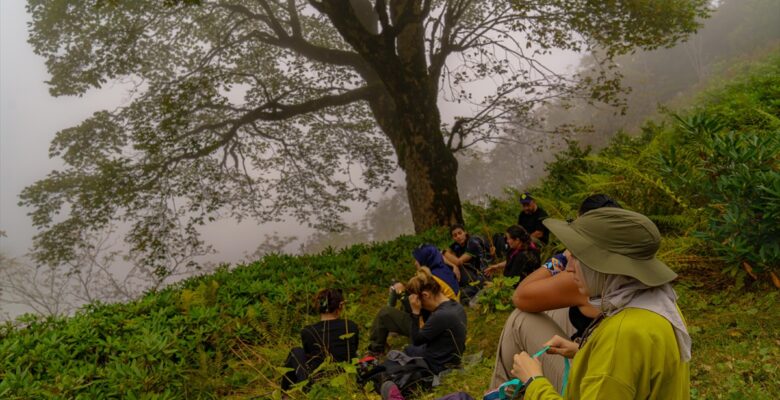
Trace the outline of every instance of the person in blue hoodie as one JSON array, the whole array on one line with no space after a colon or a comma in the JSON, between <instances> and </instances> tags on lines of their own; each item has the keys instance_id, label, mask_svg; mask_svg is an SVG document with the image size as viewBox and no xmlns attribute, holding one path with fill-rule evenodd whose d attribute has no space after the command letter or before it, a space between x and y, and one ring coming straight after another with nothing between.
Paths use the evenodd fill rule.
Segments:
<instances>
[{"instance_id":1,"label":"person in blue hoodie","mask_svg":"<svg viewBox=\"0 0 780 400\"><path fill-rule=\"evenodd\" d=\"M371 354L384 354L387 349L387 337L391 331L403 336L411 336L412 312L406 294L406 289L402 283L396 283L390 287L390 299L387 305L382 307L376 316L372 325L368 349ZM445 264L441 252L432 244L422 244L412 252L416 268L427 267L430 271L433 278L439 285L443 294L450 299L459 301L460 291L459 285L452 268ZM418 323L422 324L428 318L428 313L423 312ZM396 307L399 300L403 306L403 310Z\"/></svg>"}]
</instances>

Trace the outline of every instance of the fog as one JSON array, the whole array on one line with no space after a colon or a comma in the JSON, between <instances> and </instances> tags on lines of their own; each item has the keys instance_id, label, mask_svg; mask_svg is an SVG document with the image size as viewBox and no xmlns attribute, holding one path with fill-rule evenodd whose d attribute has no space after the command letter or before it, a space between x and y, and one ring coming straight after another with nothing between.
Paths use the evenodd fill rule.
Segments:
<instances>
[{"instance_id":1,"label":"fog","mask_svg":"<svg viewBox=\"0 0 780 400\"><path fill-rule=\"evenodd\" d=\"M48 157L49 144L59 130L76 125L96 111L130 104L123 84L110 85L100 90L92 90L82 97L51 97L45 82L48 78L43 59L35 55L26 41L28 16L23 1L0 1L0 229L7 236L0 238L0 251L4 256L28 262L23 257L30 249L35 231L25 209L17 205L21 190L61 166L59 161ZM216 252L200 261L235 263L245 260L270 235L277 234L288 252L295 252L314 231L296 222L287 222L259 224L255 221L247 220L241 223L231 220L222 220L207 226L202 232L204 240L213 246ZM500 194L504 186L526 184L543 173L543 162L552 155L528 150L512 159L513 150L508 149L503 153L493 153L478 163L463 159L461 165L469 164L471 173L460 173L459 186L464 198L476 198L480 194ZM630 121L591 110L580 110L579 122L598 116L600 127L596 127L595 138L591 137L585 142L598 143L622 127L635 127L637 121L654 112L656 102L667 101L688 88L677 88L664 96L652 94L652 85L635 92L655 95L642 105L631 105L642 112L630 114ZM777 28L765 28L759 39L749 36L736 40L730 31L708 21L707 28L716 42L726 36L733 40L722 49L724 54L737 48L741 51L755 51L755 48L743 48L742 42L777 43ZM572 53L558 53L544 60L558 71L572 71L579 59ZM356 223L364 217L367 211L364 205L353 203L350 214L343 216L347 223ZM491 186L485 186L480 174L484 171L505 171L505 175L496 175ZM412 232L411 220L395 224L393 234ZM0 303L1 310L11 315L30 309ZM450 104L442 108L443 120L451 119L459 110ZM506 162L528 166L522 175L507 167ZM702 58L691 61L700 79L702 72ZM777 9L770 2L751 0L751 4L761 4L772 11ZM771 14L761 22L770 27L777 21ZM702 53L701 43L692 41L697 53ZM396 171L395 182L403 182L402 174ZM715 64L719 58L710 54L709 64ZM344 236L339 245L356 239ZM392 207L380 208L381 212L393 212ZM724 17L723 27L734 22ZM287 236L296 237L297 241L285 242ZM466 187L477 188L468 193L463 192ZM489 155L492 148L483 148ZM725 2L731 5L740 2Z\"/></svg>"}]
</instances>

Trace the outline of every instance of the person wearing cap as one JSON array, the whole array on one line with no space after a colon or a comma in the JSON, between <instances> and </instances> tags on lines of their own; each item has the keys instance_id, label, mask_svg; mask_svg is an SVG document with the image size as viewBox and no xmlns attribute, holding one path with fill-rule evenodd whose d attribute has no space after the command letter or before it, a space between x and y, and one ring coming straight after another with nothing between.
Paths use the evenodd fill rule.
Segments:
<instances>
[{"instance_id":1,"label":"person wearing cap","mask_svg":"<svg viewBox=\"0 0 780 400\"><path fill-rule=\"evenodd\" d=\"M530 235L533 238L545 245L548 243L549 237L549 232L548 228L544 226L542 222L548 215L545 210L538 206L531 194L527 192L520 195L520 201L522 208L522 210L518 217L518 225L522 226Z\"/></svg>"},{"instance_id":2,"label":"person wearing cap","mask_svg":"<svg viewBox=\"0 0 780 400\"><path fill-rule=\"evenodd\" d=\"M383 354L386 350L386 343L388 335L392 332L405 336L410 336L412 320L412 311L408 303L404 301L406 287L401 283L395 283L390 288L390 299L388 305L383 306L377 314L372 324L368 349L371 354ZM438 248L430 244L421 244L412 253L417 271L423 266L428 267L433 279L438 283L442 294L446 297L456 301L460 301L460 289L456 278L451 268L444 263L441 253ZM402 299L405 309L401 310L395 307L398 298ZM423 320L429 315L424 312Z\"/></svg>"},{"instance_id":3,"label":"person wearing cap","mask_svg":"<svg viewBox=\"0 0 780 400\"><path fill-rule=\"evenodd\" d=\"M556 335L545 344L550 346L547 352L573 359L564 395L568 399L688 399L690 395L690 376L691 340L676 301L676 295L670 283L677 275L655 256L662 240L655 224L642 214L618 208L601 208L587 213L572 222L551 219L545 220L545 225L569 250L569 258L566 273L572 274L580 292L588 296L591 303L600 310L600 314L585 332L579 344ZM522 381L526 400L562 398L543 373L543 365L524 351L515 355L512 374Z\"/></svg>"},{"instance_id":4,"label":"person wearing cap","mask_svg":"<svg viewBox=\"0 0 780 400\"><path fill-rule=\"evenodd\" d=\"M505 322L498 345L493 373L489 389L493 390L512 378L513 356L520 351L536 351L552 336L557 335L575 340L580 337L600 311L589 304L587 296L580 293L572 275L562 273L567 265L566 251L553 256L518 284L512 298L515 308ZM544 373L559 392L562 387L565 363L562 357L551 354L542 354L541 358L544 368ZM621 207L618 202L604 194L595 194L586 198L581 204L578 211L579 216L596 209L604 207Z\"/></svg>"}]
</instances>

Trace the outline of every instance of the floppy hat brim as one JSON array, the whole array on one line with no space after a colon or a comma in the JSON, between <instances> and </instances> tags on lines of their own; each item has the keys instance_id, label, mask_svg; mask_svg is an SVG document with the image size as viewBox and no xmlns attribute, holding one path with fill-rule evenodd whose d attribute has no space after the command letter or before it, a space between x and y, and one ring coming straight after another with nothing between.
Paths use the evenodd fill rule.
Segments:
<instances>
[{"instance_id":1,"label":"floppy hat brim","mask_svg":"<svg viewBox=\"0 0 780 400\"><path fill-rule=\"evenodd\" d=\"M589 238L581 234L565 221L547 218L542 223L559 239L574 256L593 270L604 273L630 276L649 286L659 286L669 282L676 278L677 274L664 263L656 258L642 259L636 259L612 252L601 247Z\"/></svg>"}]
</instances>

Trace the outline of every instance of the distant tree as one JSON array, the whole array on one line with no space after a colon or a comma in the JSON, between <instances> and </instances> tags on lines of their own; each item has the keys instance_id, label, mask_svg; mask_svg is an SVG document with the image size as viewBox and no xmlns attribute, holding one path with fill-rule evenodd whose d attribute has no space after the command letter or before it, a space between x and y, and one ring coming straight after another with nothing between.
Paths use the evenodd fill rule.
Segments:
<instances>
[{"instance_id":1,"label":"distant tree","mask_svg":"<svg viewBox=\"0 0 780 400\"><path fill-rule=\"evenodd\" d=\"M73 259L66 264L53 266L40 265L36 266L29 265L22 259L8 257L0 250L0 304L16 304L26 306L34 313L41 315L64 315L69 314L82 305L97 301L105 302L128 301L136 298L144 292L158 289L163 285L191 275L195 272L209 272L213 265L198 266L194 268L189 268L193 259L204 254L194 252L194 248L189 249L190 253L181 258L168 260L165 269L156 268L146 262L143 257L135 253L123 255L115 247L115 229L110 225L108 230L99 235L87 238L78 248Z\"/></svg>"},{"instance_id":2,"label":"distant tree","mask_svg":"<svg viewBox=\"0 0 780 400\"><path fill-rule=\"evenodd\" d=\"M368 202L371 190L387 188L396 165L405 172L407 196L416 232L462 220L455 153L471 148L478 142L502 140L502 125L511 119L533 125L532 109L553 98L584 98L620 106L619 75L614 74L613 57L638 49L672 45L694 31L708 11L709 0L479 0L135 0L28 0L31 45L46 61L51 95L80 95L120 78L134 81L131 104L113 111L99 111L78 126L60 131L52 143L50 155L62 157L67 166L24 190L21 204L32 207L33 224L43 230L35 239L38 260L57 263L73 257L78 238L115 220L133 224L126 238L133 251L162 266L176 249L167 240L179 234L189 246L199 243L197 227L221 216L273 220L288 215L317 228L338 228L348 201ZM595 48L603 49L597 72L586 77L558 74L544 64L544 56L556 49L588 53ZM441 121L440 102L460 103L465 112L450 121ZM171 221L187 219L181 228ZM472 94L477 87L488 95Z\"/></svg>"},{"instance_id":3,"label":"distant tree","mask_svg":"<svg viewBox=\"0 0 780 400\"><path fill-rule=\"evenodd\" d=\"M271 234L265 234L263 238L252 253L245 252L244 257L244 262L249 263L254 262L269 254L284 254L290 251L291 247L291 244L298 242L298 237L294 235L282 235L275 231Z\"/></svg>"},{"instance_id":4,"label":"distant tree","mask_svg":"<svg viewBox=\"0 0 780 400\"><path fill-rule=\"evenodd\" d=\"M546 106L547 121L551 124L569 123L581 126L588 125L592 127L593 134L580 138L584 143L602 146L616 133L622 130L636 132L647 119L658 115L659 105L674 108L692 100L695 94L706 86L709 79L725 69L756 58L780 45L780 2L773 0L720 0L703 27L685 41L671 47L623 55L615 58L622 76L622 86L632 89L626 96L626 114L616 113L614 108L590 105L585 101L579 101L574 104L567 103L565 107ZM579 68L583 72L593 69L597 64L596 60L584 57Z\"/></svg>"},{"instance_id":5,"label":"distant tree","mask_svg":"<svg viewBox=\"0 0 780 400\"><path fill-rule=\"evenodd\" d=\"M37 268L26 265L15 257L9 257L0 250L0 304L14 304L26 306L34 313L41 315L60 315L68 313L71 308L67 301L67 292L69 287L66 283L66 276L58 272L56 268L48 267ZM5 320L11 317L5 312L0 315L0 320Z\"/></svg>"}]
</instances>

